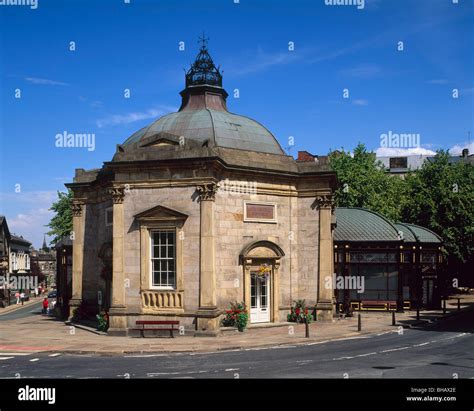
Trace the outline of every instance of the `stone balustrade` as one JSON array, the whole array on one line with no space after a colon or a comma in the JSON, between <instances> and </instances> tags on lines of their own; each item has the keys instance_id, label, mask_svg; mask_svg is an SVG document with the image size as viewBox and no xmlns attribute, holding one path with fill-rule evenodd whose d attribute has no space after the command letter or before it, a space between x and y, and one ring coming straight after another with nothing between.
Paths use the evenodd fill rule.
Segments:
<instances>
[{"instance_id":1,"label":"stone balustrade","mask_svg":"<svg viewBox=\"0 0 474 411\"><path fill-rule=\"evenodd\" d=\"M183 309L183 291L165 290L148 290L141 292L142 300L143 307L149 309L154 309L158 310L167 309Z\"/></svg>"}]
</instances>

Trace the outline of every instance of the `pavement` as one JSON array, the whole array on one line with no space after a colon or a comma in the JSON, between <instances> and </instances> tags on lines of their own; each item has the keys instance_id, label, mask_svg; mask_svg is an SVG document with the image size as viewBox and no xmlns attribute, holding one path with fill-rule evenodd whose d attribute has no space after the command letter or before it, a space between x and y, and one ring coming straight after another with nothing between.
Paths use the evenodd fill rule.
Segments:
<instances>
[{"instance_id":1,"label":"pavement","mask_svg":"<svg viewBox=\"0 0 474 411\"><path fill-rule=\"evenodd\" d=\"M248 328L245 332L227 331L216 337L194 337L192 333L177 336L173 339L168 337L120 337L101 335L73 325L68 325L50 316L42 315L40 305L35 309L25 311L20 317L10 318L6 315L0 317L0 352L15 353L55 353L111 355L163 353L215 352L253 348L289 347L322 343L383 333L402 333L403 329L434 324L445 317L441 310L425 311L420 312L420 320L416 320L416 312L412 311L396 314L396 325L392 326L391 314L384 312L361 312L362 332L357 330L357 315L351 318L337 319L332 322L317 322L310 325L310 338L305 338L305 326L301 324L286 323L277 327L259 328ZM474 295L463 295L462 311L474 309ZM447 316L457 315L457 304L453 300L447 307Z\"/></svg>"}]
</instances>

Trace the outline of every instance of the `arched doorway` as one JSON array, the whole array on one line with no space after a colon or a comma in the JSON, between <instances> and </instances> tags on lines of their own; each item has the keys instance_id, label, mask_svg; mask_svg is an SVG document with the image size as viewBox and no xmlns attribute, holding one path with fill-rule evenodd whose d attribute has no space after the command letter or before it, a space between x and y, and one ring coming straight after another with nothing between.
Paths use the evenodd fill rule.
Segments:
<instances>
[{"instance_id":1,"label":"arched doorway","mask_svg":"<svg viewBox=\"0 0 474 411\"><path fill-rule=\"evenodd\" d=\"M250 315L250 323L279 322L279 271L281 258L285 255L283 251L277 244L267 240L259 240L249 244L241 251L240 258L244 273L244 300Z\"/></svg>"}]
</instances>

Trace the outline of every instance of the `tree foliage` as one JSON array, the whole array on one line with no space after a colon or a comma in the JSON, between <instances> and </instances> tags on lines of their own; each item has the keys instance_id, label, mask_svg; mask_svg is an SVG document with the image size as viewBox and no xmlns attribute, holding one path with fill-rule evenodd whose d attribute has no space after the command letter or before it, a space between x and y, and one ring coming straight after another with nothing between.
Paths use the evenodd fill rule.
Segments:
<instances>
[{"instance_id":1,"label":"tree foliage","mask_svg":"<svg viewBox=\"0 0 474 411\"><path fill-rule=\"evenodd\" d=\"M402 221L419 225L430 229L442 237L448 260L448 267L453 275L462 272L469 273L473 268L474 214L474 168L463 161L451 162L449 152L440 150L430 161L425 161L420 169L408 172L405 178L389 175L372 152L368 152L363 144L359 144L353 152L337 151L330 153L331 166L337 174L339 184L335 194L336 207L362 207L378 212L395 222Z\"/></svg>"},{"instance_id":2,"label":"tree foliage","mask_svg":"<svg viewBox=\"0 0 474 411\"><path fill-rule=\"evenodd\" d=\"M367 151L363 144L359 144L352 153L344 151L337 151L330 153L330 163L332 168L336 171L339 183L338 187L335 193L335 202L338 207L357 207L366 208L380 213L392 220L396 221L400 219L402 209L401 198L403 194L403 180L396 176L391 176L385 172L382 165L376 158L375 153Z\"/></svg>"},{"instance_id":3,"label":"tree foliage","mask_svg":"<svg viewBox=\"0 0 474 411\"><path fill-rule=\"evenodd\" d=\"M50 210L56 212L47 226L51 229L47 234L49 236L53 236L51 243L55 244L61 240L62 238L71 234L72 230L72 191L68 190L67 192L58 192L58 200L52 204Z\"/></svg>"},{"instance_id":4,"label":"tree foliage","mask_svg":"<svg viewBox=\"0 0 474 411\"><path fill-rule=\"evenodd\" d=\"M448 263L454 269L462 264L469 264L472 270L473 256L474 224L474 170L472 166L462 161L450 163L449 158L449 152L440 150L432 161L425 161L420 169L407 175L405 180L406 188L406 200L401 214L404 221L420 225L431 229L443 238L445 248L449 259Z\"/></svg>"}]
</instances>

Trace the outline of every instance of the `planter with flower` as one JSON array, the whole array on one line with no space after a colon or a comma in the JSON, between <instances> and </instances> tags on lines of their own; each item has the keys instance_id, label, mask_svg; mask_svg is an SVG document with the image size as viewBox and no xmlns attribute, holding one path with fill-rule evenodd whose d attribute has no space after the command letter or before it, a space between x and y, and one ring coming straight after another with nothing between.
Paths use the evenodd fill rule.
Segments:
<instances>
[{"instance_id":1,"label":"planter with flower","mask_svg":"<svg viewBox=\"0 0 474 411\"><path fill-rule=\"evenodd\" d=\"M248 313L244 302L232 302L229 307L226 311L226 315L222 321L222 326L232 327L236 327L240 332L244 331L247 325L248 321Z\"/></svg>"},{"instance_id":2,"label":"planter with flower","mask_svg":"<svg viewBox=\"0 0 474 411\"><path fill-rule=\"evenodd\" d=\"M98 324L97 326L97 330L106 332L108 330L109 324L109 316L107 311L103 311L96 315L96 316Z\"/></svg>"},{"instance_id":3,"label":"planter with flower","mask_svg":"<svg viewBox=\"0 0 474 411\"><path fill-rule=\"evenodd\" d=\"M305 300L296 300L293 307L291 307L291 312L287 316L287 321L290 322L303 323L307 323L305 322L312 323L313 317L308 308L305 304Z\"/></svg>"}]
</instances>

